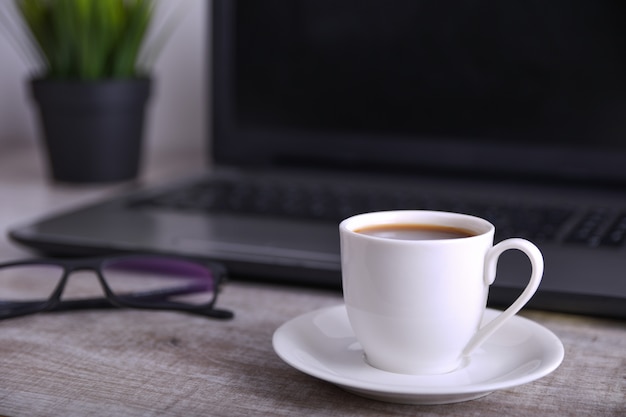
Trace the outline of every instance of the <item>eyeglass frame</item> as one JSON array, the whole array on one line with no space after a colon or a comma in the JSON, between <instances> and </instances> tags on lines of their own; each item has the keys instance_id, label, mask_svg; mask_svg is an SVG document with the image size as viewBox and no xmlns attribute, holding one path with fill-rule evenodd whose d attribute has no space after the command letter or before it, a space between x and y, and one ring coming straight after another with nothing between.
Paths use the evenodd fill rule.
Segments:
<instances>
[{"instance_id":1,"label":"eyeglass frame","mask_svg":"<svg viewBox=\"0 0 626 417\"><path fill-rule=\"evenodd\" d=\"M172 255L163 255L151 253L133 253L79 258L36 258L11 261L0 263L0 270L7 268L24 266L48 265L62 268L62 273L56 286L47 300L43 301L22 301L11 302L17 311L6 313L2 311L2 294L0 294L0 320L14 318L38 313L111 308L125 308L147 310L176 311L218 319L230 319L234 317L234 313L229 310L213 308L223 285L227 280L227 269L221 263L184 256ZM197 305L180 303L170 301L152 302L147 304L129 302L124 300L133 299L148 298L149 292L142 296L125 296L116 295L111 289L103 272L103 266L108 262L135 258L153 258L165 260L171 259L176 261L190 263L205 269L210 273L214 282L212 298L209 302ZM105 297L68 300L61 299L69 278L74 272L89 271L94 273L97 278L104 293ZM169 294L161 293L160 298L175 295L175 293ZM193 293L193 289L186 292Z\"/></svg>"}]
</instances>

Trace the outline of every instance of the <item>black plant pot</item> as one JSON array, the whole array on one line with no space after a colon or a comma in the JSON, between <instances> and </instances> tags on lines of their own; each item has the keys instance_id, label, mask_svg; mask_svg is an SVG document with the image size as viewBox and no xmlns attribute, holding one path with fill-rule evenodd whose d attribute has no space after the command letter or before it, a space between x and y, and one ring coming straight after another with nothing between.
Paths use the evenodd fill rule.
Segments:
<instances>
[{"instance_id":1,"label":"black plant pot","mask_svg":"<svg viewBox=\"0 0 626 417\"><path fill-rule=\"evenodd\" d=\"M31 84L33 96L39 106L44 138L53 180L76 183L126 181L137 177L139 170L143 130L145 105L150 93L151 81L145 77L140 79L89 81L72 81L41 79L33 80Z\"/></svg>"}]
</instances>

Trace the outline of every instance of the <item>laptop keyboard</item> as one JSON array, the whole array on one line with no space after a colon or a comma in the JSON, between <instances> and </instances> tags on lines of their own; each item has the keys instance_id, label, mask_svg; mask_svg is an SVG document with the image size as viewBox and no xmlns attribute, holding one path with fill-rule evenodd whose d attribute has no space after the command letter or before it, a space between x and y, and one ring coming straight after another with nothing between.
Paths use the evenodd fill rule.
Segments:
<instances>
[{"instance_id":1,"label":"laptop keyboard","mask_svg":"<svg viewBox=\"0 0 626 417\"><path fill-rule=\"evenodd\" d=\"M614 217L608 210L596 209L587 212L578 222L574 228L574 231L566 237L566 242L576 244L582 244L592 247L606 246L613 247L618 247L624 244L626 237L626 212ZM609 227L604 226L608 221L610 222Z\"/></svg>"},{"instance_id":2,"label":"laptop keyboard","mask_svg":"<svg viewBox=\"0 0 626 417\"><path fill-rule=\"evenodd\" d=\"M496 240L514 236L522 237L535 241L547 241L562 240L566 243L591 247L610 246L615 247L623 245L626 238L626 212L619 215L600 209L589 211L578 219L574 227L563 237L561 231L565 224L572 219L575 210L568 208L545 206L493 205L457 201L423 194L417 192L355 189L338 185L314 186L307 184L295 184L288 181L246 181L242 182L213 180L193 184L187 187L133 201L131 206L146 209L153 208L216 213L244 213L250 215L314 220L338 223L342 219L358 213L381 210L406 209L425 209L451 211L475 215L487 219L496 225Z\"/></svg>"}]
</instances>

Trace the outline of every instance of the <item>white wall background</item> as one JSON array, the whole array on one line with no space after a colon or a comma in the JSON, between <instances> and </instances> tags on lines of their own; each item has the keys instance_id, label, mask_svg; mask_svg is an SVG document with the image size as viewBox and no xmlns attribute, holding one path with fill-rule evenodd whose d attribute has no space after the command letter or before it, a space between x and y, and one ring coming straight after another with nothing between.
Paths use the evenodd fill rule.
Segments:
<instances>
[{"instance_id":1,"label":"white wall background","mask_svg":"<svg viewBox=\"0 0 626 417\"><path fill-rule=\"evenodd\" d=\"M207 81L207 45L206 34L209 29L207 15L211 3L207 0L159 0L165 8L170 8L176 4L182 7L184 11L183 17L161 54L154 69L155 87L148 106L145 147L150 151L156 148L204 147L206 134L208 128L206 91ZM1 30L0 32L0 149L25 144L30 144L39 142L36 109L29 96L28 85L30 69Z\"/></svg>"}]
</instances>

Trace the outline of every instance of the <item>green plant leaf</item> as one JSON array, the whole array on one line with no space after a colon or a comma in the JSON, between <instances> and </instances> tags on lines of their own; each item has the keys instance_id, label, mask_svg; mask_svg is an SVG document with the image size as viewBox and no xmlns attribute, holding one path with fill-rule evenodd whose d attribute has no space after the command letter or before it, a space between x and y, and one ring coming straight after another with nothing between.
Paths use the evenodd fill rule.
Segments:
<instances>
[{"instance_id":1,"label":"green plant leaf","mask_svg":"<svg viewBox=\"0 0 626 417\"><path fill-rule=\"evenodd\" d=\"M13 0L17 10L32 35L31 40L44 58L45 76L52 78L85 79L118 78L136 77L144 74L138 73L140 52L146 47L145 43L154 15L154 0Z\"/></svg>"}]
</instances>

